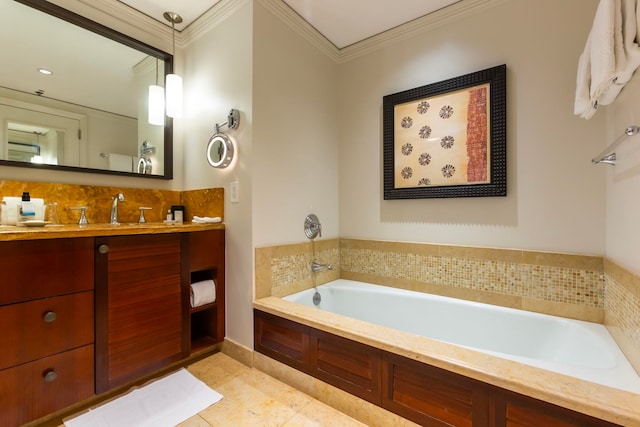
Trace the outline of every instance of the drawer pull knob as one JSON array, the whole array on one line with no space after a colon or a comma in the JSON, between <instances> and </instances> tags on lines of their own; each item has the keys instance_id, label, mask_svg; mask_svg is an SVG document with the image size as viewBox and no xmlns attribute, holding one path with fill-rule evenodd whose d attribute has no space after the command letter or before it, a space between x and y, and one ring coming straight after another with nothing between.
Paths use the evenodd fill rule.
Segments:
<instances>
[{"instance_id":1,"label":"drawer pull knob","mask_svg":"<svg viewBox=\"0 0 640 427\"><path fill-rule=\"evenodd\" d=\"M43 375L44 381L50 383L56 380L57 378L57 374L53 369L49 369L45 371L44 370Z\"/></svg>"},{"instance_id":2,"label":"drawer pull knob","mask_svg":"<svg viewBox=\"0 0 640 427\"><path fill-rule=\"evenodd\" d=\"M44 322L48 323L52 323L53 322L57 319L57 315L56 312L52 311L47 311L43 316L43 318Z\"/></svg>"},{"instance_id":3,"label":"drawer pull knob","mask_svg":"<svg viewBox=\"0 0 640 427\"><path fill-rule=\"evenodd\" d=\"M109 249L109 246L105 244L101 244L103 245L99 245L98 250L98 251L100 254L104 254L108 253Z\"/></svg>"}]
</instances>

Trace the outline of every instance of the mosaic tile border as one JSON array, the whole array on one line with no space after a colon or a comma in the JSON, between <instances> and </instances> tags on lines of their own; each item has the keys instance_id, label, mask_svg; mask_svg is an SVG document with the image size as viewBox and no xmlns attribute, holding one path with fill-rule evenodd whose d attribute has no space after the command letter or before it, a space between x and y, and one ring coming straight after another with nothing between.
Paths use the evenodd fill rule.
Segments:
<instances>
[{"instance_id":1,"label":"mosaic tile border","mask_svg":"<svg viewBox=\"0 0 640 427\"><path fill-rule=\"evenodd\" d=\"M339 266L339 274L335 271L321 273L313 277L309 270L313 248L311 242L260 248L256 248L256 300L268 296L285 296L339 278L358 280L394 287L442 295L590 321L602 322L604 318L604 296L603 261L601 257L499 249L348 239L315 242L316 259Z\"/></svg>"},{"instance_id":2,"label":"mosaic tile border","mask_svg":"<svg viewBox=\"0 0 640 427\"><path fill-rule=\"evenodd\" d=\"M338 239L330 239L294 244L255 248L255 299L271 296L281 297L294 293L340 278L340 267L339 244ZM310 264L314 259L318 262L331 265L333 269L314 274L310 271Z\"/></svg>"},{"instance_id":3,"label":"mosaic tile border","mask_svg":"<svg viewBox=\"0 0 640 427\"><path fill-rule=\"evenodd\" d=\"M640 373L640 277L609 260L605 259L605 317L604 322L611 334L635 369Z\"/></svg>"},{"instance_id":4,"label":"mosaic tile border","mask_svg":"<svg viewBox=\"0 0 640 427\"><path fill-rule=\"evenodd\" d=\"M571 304L576 304L594 308L604 308L604 286L602 282L602 271L595 271L563 267L555 267L479 259L471 259L401 253L364 249L353 249L342 247L340 252L342 272L362 273L429 283L437 285L455 287Z\"/></svg>"}]
</instances>

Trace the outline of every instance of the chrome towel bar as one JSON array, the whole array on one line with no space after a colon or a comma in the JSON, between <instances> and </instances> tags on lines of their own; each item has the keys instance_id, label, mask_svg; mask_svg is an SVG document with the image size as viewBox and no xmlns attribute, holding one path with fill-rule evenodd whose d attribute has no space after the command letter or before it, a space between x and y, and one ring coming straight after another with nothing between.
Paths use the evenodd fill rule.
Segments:
<instances>
[{"instance_id":1,"label":"chrome towel bar","mask_svg":"<svg viewBox=\"0 0 640 427\"><path fill-rule=\"evenodd\" d=\"M624 134L619 137L597 156L591 160L593 164L605 163L606 164L615 165L616 161L616 154L613 150L628 137L640 133L640 127L633 125L626 128Z\"/></svg>"}]
</instances>

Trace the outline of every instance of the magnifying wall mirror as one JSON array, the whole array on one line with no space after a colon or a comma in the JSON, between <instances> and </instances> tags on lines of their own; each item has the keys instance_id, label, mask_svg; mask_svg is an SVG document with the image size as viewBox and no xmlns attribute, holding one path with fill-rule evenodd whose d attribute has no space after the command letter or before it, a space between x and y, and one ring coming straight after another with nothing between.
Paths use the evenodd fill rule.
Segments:
<instances>
[{"instance_id":1,"label":"magnifying wall mirror","mask_svg":"<svg viewBox=\"0 0 640 427\"><path fill-rule=\"evenodd\" d=\"M208 163L213 167L218 168L227 168L233 159L234 153L234 147L232 142L229 137L221 133L217 133L210 138L206 151Z\"/></svg>"},{"instance_id":2,"label":"magnifying wall mirror","mask_svg":"<svg viewBox=\"0 0 640 427\"><path fill-rule=\"evenodd\" d=\"M166 73L172 72L172 56L164 52L66 10L47 1L37 0L4 0L0 17L0 49L4 58L0 75L0 165L126 175L164 179L172 179L172 119L166 118L162 126L148 124L148 87L155 84L163 86ZM143 158L145 167L139 167Z\"/></svg>"},{"instance_id":3,"label":"magnifying wall mirror","mask_svg":"<svg viewBox=\"0 0 640 427\"><path fill-rule=\"evenodd\" d=\"M233 160L235 152L234 143L227 135L220 131L220 128L225 126L233 130L238 128L240 123L240 112L235 109L231 109L227 117L226 121L220 124L216 123L214 128L215 132L208 142L206 150L207 160L210 165L215 168L225 168L229 166Z\"/></svg>"}]
</instances>

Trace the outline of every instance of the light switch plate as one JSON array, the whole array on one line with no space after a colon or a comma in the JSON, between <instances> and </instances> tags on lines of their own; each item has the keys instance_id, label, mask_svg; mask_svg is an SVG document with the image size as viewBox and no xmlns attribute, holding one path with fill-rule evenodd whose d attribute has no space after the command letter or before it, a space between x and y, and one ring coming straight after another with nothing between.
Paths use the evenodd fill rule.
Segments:
<instances>
[{"instance_id":1,"label":"light switch plate","mask_svg":"<svg viewBox=\"0 0 640 427\"><path fill-rule=\"evenodd\" d=\"M234 181L230 183L230 202L235 203L239 202L239 194L238 181Z\"/></svg>"}]
</instances>

